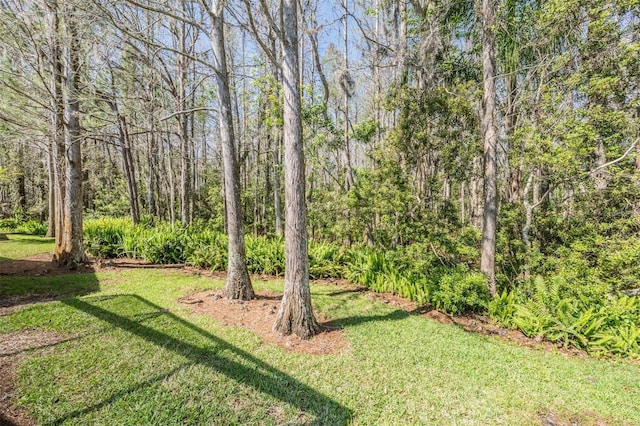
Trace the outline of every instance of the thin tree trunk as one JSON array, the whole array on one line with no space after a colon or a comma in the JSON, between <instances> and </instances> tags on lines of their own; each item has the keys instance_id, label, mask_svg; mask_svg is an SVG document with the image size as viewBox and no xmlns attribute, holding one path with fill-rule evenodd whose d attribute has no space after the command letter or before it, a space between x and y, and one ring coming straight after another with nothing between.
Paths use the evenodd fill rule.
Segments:
<instances>
[{"instance_id":1,"label":"thin tree trunk","mask_svg":"<svg viewBox=\"0 0 640 426\"><path fill-rule=\"evenodd\" d=\"M297 0L283 0L283 21L282 35L284 108L285 184L285 272L284 293L273 329L284 335L294 333L302 338L309 338L319 332L319 326L313 312L309 285L305 187L305 170L301 118L301 105L299 81Z\"/></svg>"},{"instance_id":2,"label":"thin tree trunk","mask_svg":"<svg viewBox=\"0 0 640 426\"><path fill-rule=\"evenodd\" d=\"M168 149L166 154L167 158L167 169L169 197L169 211L170 223L174 226L176 219L176 214L175 210L176 198L174 172L171 142L171 137L169 132L167 132L167 137Z\"/></svg>"},{"instance_id":3,"label":"thin tree trunk","mask_svg":"<svg viewBox=\"0 0 640 426\"><path fill-rule=\"evenodd\" d=\"M509 144L509 150L513 150L513 137L517 121L518 115L515 102L517 89L517 76L512 73L506 77L507 95L507 110L505 120L505 131ZM521 187L520 183L521 175L520 164L512 158L509 164L509 176L508 197L509 203L516 203L521 197ZM509 153L507 153L507 159L509 159Z\"/></svg>"},{"instance_id":4,"label":"thin tree trunk","mask_svg":"<svg viewBox=\"0 0 640 426\"><path fill-rule=\"evenodd\" d=\"M191 197L190 178L191 173L190 166L190 151L189 146L190 142L188 120L188 114L184 112L177 115L179 139L180 145L180 216L182 225L188 225L190 216L190 201ZM179 55L177 63L178 71L177 108L180 111L187 111L187 97L188 61L185 55ZM187 52L186 39L186 22L179 22L178 25L180 29L178 42L182 52ZM182 8L182 12L185 13L184 2L181 2Z\"/></svg>"},{"instance_id":5,"label":"thin tree trunk","mask_svg":"<svg viewBox=\"0 0 640 426\"><path fill-rule=\"evenodd\" d=\"M595 188L600 192L602 192L606 190L608 186L611 179L606 169L601 167L597 172L592 174L594 181ZM604 143L602 137L598 135L597 139L597 143L595 155L596 159L595 163L597 167L600 167L607 163L606 153Z\"/></svg>"},{"instance_id":6,"label":"thin tree trunk","mask_svg":"<svg viewBox=\"0 0 640 426\"><path fill-rule=\"evenodd\" d=\"M211 39L214 67L216 74L216 85L218 104L220 136L223 158L226 216L228 237L228 262L227 279L223 292L224 297L232 299L250 300L255 296L247 270L242 211L240 199L239 170L235 150L235 136L233 123L231 99L224 41L224 22L223 18L224 0L214 0L208 9L211 22Z\"/></svg>"},{"instance_id":7,"label":"thin tree trunk","mask_svg":"<svg viewBox=\"0 0 640 426\"><path fill-rule=\"evenodd\" d=\"M156 137L154 128L153 109L148 113L148 142L146 156L148 170L147 191L148 214L153 217L158 216L158 212L155 200L156 173L155 166L156 163L155 158L157 147Z\"/></svg>"},{"instance_id":8,"label":"thin tree trunk","mask_svg":"<svg viewBox=\"0 0 640 426\"><path fill-rule=\"evenodd\" d=\"M27 208L26 191L26 168L24 162L24 149L23 144L20 140L17 144L17 156L16 161L19 172L16 175L16 182L18 198L18 204L22 214L26 213Z\"/></svg>"},{"instance_id":9,"label":"thin tree trunk","mask_svg":"<svg viewBox=\"0 0 640 426\"><path fill-rule=\"evenodd\" d=\"M119 128L123 160L123 166L127 183L130 201L130 213L132 221L135 224L139 223L140 218L136 178L135 175L135 168L130 143L126 120L124 116L118 113Z\"/></svg>"},{"instance_id":10,"label":"thin tree trunk","mask_svg":"<svg viewBox=\"0 0 640 426\"><path fill-rule=\"evenodd\" d=\"M496 95L495 44L494 27L495 23L494 12L494 0L482 0L482 41L483 75L483 95L481 121L484 149L484 209L481 254L481 271L487 276L489 292L493 297L496 293L495 270L497 204L497 174L496 163L497 139L496 116Z\"/></svg>"},{"instance_id":11,"label":"thin tree trunk","mask_svg":"<svg viewBox=\"0 0 640 426\"><path fill-rule=\"evenodd\" d=\"M344 14L343 29L344 35L343 39L344 47L344 54L343 58L344 64L343 100L344 116L344 124L343 129L345 144L345 160L346 164L345 187L348 192L354 183L353 166L351 156L351 144L349 132L349 100L351 96L351 79L349 67L348 48L348 0L343 0ZM350 214L347 211L347 222Z\"/></svg>"},{"instance_id":12,"label":"thin tree trunk","mask_svg":"<svg viewBox=\"0 0 640 426\"><path fill-rule=\"evenodd\" d=\"M48 223L46 237L54 237L55 233L56 195L56 188L54 155L53 151L55 146L50 141L47 153L47 161L48 167L47 171L48 179Z\"/></svg>"},{"instance_id":13,"label":"thin tree trunk","mask_svg":"<svg viewBox=\"0 0 640 426\"><path fill-rule=\"evenodd\" d=\"M635 171L636 181L636 185L640 187L640 143L636 147ZM640 216L640 199L637 199L633 205L632 214L634 218Z\"/></svg>"},{"instance_id":14,"label":"thin tree trunk","mask_svg":"<svg viewBox=\"0 0 640 426\"><path fill-rule=\"evenodd\" d=\"M275 126L273 132L274 133L273 144L273 187L274 205L275 227L275 231L276 235L282 235L283 231L281 198L280 179L281 162L280 161L280 148L279 150L281 132L280 133Z\"/></svg>"},{"instance_id":15,"label":"thin tree trunk","mask_svg":"<svg viewBox=\"0 0 640 426\"><path fill-rule=\"evenodd\" d=\"M118 134L122 157L122 164L123 170L127 183L127 187L130 203L130 215L133 223L138 224L140 217L137 188L137 184L135 174L135 166L131 152L130 139L128 132L126 117L120 113L115 96L116 91L113 72L111 75L112 81L112 94L104 94L104 99L109 105L116 118L118 126Z\"/></svg>"}]
</instances>

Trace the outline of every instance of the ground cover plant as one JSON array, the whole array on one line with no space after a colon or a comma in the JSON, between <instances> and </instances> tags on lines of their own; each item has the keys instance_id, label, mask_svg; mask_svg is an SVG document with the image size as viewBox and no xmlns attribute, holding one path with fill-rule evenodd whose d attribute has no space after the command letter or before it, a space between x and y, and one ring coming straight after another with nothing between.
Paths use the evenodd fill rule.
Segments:
<instances>
[{"instance_id":1,"label":"ground cover plant","mask_svg":"<svg viewBox=\"0 0 640 426\"><path fill-rule=\"evenodd\" d=\"M466 332L453 325L442 324L386 304L374 303L359 293L331 285L312 285L314 308L343 328L350 348L339 355L316 356L289 352L280 347L263 344L258 336L241 328L224 326L203 315L196 315L176 301L182 296L210 288L221 288L223 281L173 270L118 269L93 273L57 276L54 284L49 277L3 277L0 297L55 289L62 294L84 287L84 295L19 308L0 318L0 336L32 329L64 335L66 340L47 348L24 350L26 357L18 369L17 400L20 407L42 424L281 424L289 422L297 424L537 424L549 417L584 424L631 424L640 422L640 373L638 365L626 362L579 357L530 350ZM254 280L257 290L281 291L281 280Z\"/></svg>"}]
</instances>

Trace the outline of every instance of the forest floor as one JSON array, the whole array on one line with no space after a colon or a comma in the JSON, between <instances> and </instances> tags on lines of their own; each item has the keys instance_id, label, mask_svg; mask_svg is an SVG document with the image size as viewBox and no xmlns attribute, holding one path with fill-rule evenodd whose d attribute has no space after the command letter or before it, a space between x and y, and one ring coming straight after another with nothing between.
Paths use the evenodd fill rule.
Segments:
<instances>
[{"instance_id":1,"label":"forest floor","mask_svg":"<svg viewBox=\"0 0 640 426\"><path fill-rule=\"evenodd\" d=\"M303 364L316 364L315 357L326 360L329 365L362 356L362 343L348 330L370 323L397 321L410 317L427 319L445 327L453 327L445 337L444 344L461 332L498 342L509 342L506 347L522 347L534 357L551 356L555 360L577 360L568 362L605 363L610 361L590 359L584 352L561 348L546 342L530 339L516 331L500 328L489 319L479 316L451 316L423 307L417 308L412 302L391 294L379 294L343 281L321 280L312 282L317 315L323 331L309 341L292 336L282 337L270 329L280 302L279 279L259 275L252 277L258 298L249 302L230 301L221 297L220 283L211 287L212 282L222 283L225 275L183 266L159 267L142 261L127 259L95 261L79 269L73 270L54 268L49 253L41 253L18 259L0 260L0 409L0 424L25 425L48 423L59 424L81 422L107 421L109 415L93 417L115 402L116 397L104 399L100 403L74 410L59 401L70 395L59 395L54 383L50 385L56 412L51 413L51 402L43 401L37 386L44 387L43 379L23 366L38 367L48 357L56 358L63 372L69 361L64 359L65 346L92 334L79 325L50 326L59 313L50 312L48 325L39 320L20 318L19 314L34 309L51 310L57 304L67 304L142 337L157 344L162 340L180 348L178 354L198 364L204 363L200 356L194 358L192 354L198 348L187 344L151 330L140 333L136 327L143 327L126 318L152 318L166 313L179 329L185 321L172 315L182 308L188 317L206 317L225 328L248 330L260 343L252 348L259 354L250 356L234 347L230 349L258 365L257 369L270 371L272 363L263 365L252 357L260 355L263 345L280 347L293 356L305 356ZM617 417L615 405L599 411L596 404L588 401L572 402L568 395L560 395L554 404L535 402L533 413L530 406L521 413L523 401L501 413L485 413L457 408L427 415L415 407L410 408L407 423L482 424L489 420L500 423L560 425L579 424L599 425L610 424L634 424L635 420L625 418L623 409ZM222 417L219 424L227 422L281 424L294 419L291 424L369 424L376 416L357 415L359 403L347 398L344 402L340 397L322 402L326 406L334 408L327 413L312 406L296 406L291 397L249 380L249 386L290 406L267 407L264 416L253 420L249 417ZM388 372L366 378L382 384L363 383L365 388L370 387L383 400L388 398L388 388L403 388L391 400L401 405L415 383L407 377L415 360L428 355L407 352L405 360L409 365L380 364L390 369L400 367L399 376ZM97 306L104 300L133 295L137 298L127 303L142 302L139 310L152 305L154 311L118 316ZM143 279L172 288L166 295L145 294L143 300L138 285ZM374 401L375 411L383 413L377 422L384 424L399 424L404 422L397 412L383 414L387 410ZM381 335L385 346L397 336L398 344L402 344L401 334L407 331L391 329ZM313 399L325 400L323 396L293 380L294 387L302 387L302 393ZM622 385L623 391L636 395L640 389L637 379ZM483 385L473 388L474 378L468 377L471 389L463 390L460 401L464 403L464 392L487 392ZM603 382L591 368L587 368L587 382ZM349 305L356 302L361 314L347 317L338 314L355 309ZM384 384L383 375L401 379L401 383ZM52 376L46 367L44 376L63 382L58 371ZM337 388L343 393L343 386L359 388L360 383L349 381ZM98 294L94 302L78 296ZM277 381L290 381L299 375L287 375ZM438 380L444 380L450 367L445 367ZM374 356L376 345L369 347L369 352L363 356ZM497 356L490 351L480 356L490 359ZM637 370L637 366L623 362L624 367ZM537 380L550 380L547 371ZM544 360L539 368L546 370L550 367ZM371 394L360 403L370 404ZM437 334L443 331L435 325L432 331ZM72 406L79 402L72 399L66 404ZM71 376L66 386L74 387ZM374 306L387 305L379 312ZM444 348L432 349L431 356ZM210 339L219 339L199 330ZM420 343L410 338L408 345ZM411 396L410 405L419 404ZM186 323L187 331L196 328ZM525 371L534 367L520 365ZM464 357L474 356L471 349ZM590 408L582 410L572 404ZM155 297L163 302L150 302ZM322 393L335 393L333 388ZM366 315L373 308L375 315ZM619 402L621 408L629 402ZM228 371L227 376L238 379ZM248 401L235 402L241 406ZM634 403L632 411L640 407ZM430 380L423 376L425 384ZM546 387L534 384L534 388Z\"/></svg>"}]
</instances>

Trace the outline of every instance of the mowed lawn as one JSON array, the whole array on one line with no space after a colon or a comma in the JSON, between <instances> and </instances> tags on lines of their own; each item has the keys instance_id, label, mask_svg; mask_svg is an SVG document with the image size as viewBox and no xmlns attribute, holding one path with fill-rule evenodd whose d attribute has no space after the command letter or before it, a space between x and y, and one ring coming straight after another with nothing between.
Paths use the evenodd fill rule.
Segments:
<instances>
[{"instance_id":1,"label":"mowed lawn","mask_svg":"<svg viewBox=\"0 0 640 426\"><path fill-rule=\"evenodd\" d=\"M235 424L357 424L515 425L542 424L547 417L569 424L640 424L640 365L634 362L572 357L522 348L430 320L328 285L312 285L314 307L343 328L350 348L340 355L302 355L263 343L258 336L244 329L222 325L177 303L179 297L200 290L221 287L224 282L176 270L124 270L50 277L0 277L0 297L37 292L83 295L23 307L0 318L0 334L39 330L64 336L69 340L48 347L27 350L18 370L17 397L20 406L41 424L102 424L106 425ZM282 281L255 281L257 290L281 290Z\"/></svg>"},{"instance_id":2,"label":"mowed lawn","mask_svg":"<svg viewBox=\"0 0 640 426\"><path fill-rule=\"evenodd\" d=\"M28 235L16 234L5 234L8 239L7 241L0 240L0 262L13 259L17 259L33 255L50 252L53 252L54 246L54 238L46 238Z\"/></svg>"}]
</instances>

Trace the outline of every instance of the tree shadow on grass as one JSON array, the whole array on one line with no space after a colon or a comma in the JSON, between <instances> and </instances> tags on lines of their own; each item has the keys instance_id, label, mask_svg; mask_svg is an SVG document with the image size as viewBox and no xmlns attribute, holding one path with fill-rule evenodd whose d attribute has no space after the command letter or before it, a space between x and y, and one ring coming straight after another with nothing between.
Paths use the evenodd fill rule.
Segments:
<instances>
[{"instance_id":1,"label":"tree shadow on grass","mask_svg":"<svg viewBox=\"0 0 640 426\"><path fill-rule=\"evenodd\" d=\"M357 326L365 323L376 322L393 321L397 321L402 320L412 315L412 313L401 309L397 309L389 313L381 315L360 316L346 317L332 320L331 323L343 328L350 326Z\"/></svg>"},{"instance_id":2,"label":"tree shadow on grass","mask_svg":"<svg viewBox=\"0 0 640 426\"><path fill-rule=\"evenodd\" d=\"M20 275L3 276L0 270L0 316L9 308L8 312L23 305L60 300L66 298L94 293L100 290L99 281L94 273L79 272L66 275L61 274L55 275L24 276ZM32 262L36 264L28 266L30 268L38 265L42 262ZM22 263L29 262L23 260Z\"/></svg>"},{"instance_id":3,"label":"tree shadow on grass","mask_svg":"<svg viewBox=\"0 0 640 426\"><path fill-rule=\"evenodd\" d=\"M348 423L352 417L351 410L272 366L216 336L182 319L159 306L137 295L127 294L113 296L101 297L100 301L119 298L128 298L127 304L141 304L150 309L150 315L138 314L134 316L135 320L96 305L94 300L88 301L75 298L63 300L65 304L145 340L155 346L169 350L183 357L191 364L204 366L223 374L228 377L314 416L313 425L327 424L336 425ZM161 380L166 376L159 376L128 390L118 393L95 405L78 411L72 412L54 421L53 424L59 424L99 409L108 404L155 381ZM158 315L163 315L181 329L179 338L141 323ZM205 346L188 342L189 337L205 338ZM219 355L223 350L242 360L241 362ZM175 374L179 369L168 374Z\"/></svg>"}]
</instances>

